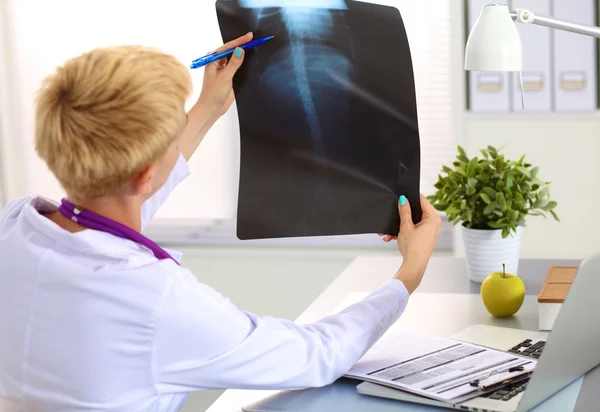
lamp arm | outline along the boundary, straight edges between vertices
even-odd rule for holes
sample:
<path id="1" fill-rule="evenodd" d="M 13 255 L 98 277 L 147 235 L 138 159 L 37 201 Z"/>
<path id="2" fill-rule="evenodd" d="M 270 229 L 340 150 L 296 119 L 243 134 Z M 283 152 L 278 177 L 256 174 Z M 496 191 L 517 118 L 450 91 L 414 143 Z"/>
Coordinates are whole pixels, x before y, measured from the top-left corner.
<path id="1" fill-rule="evenodd" d="M 528 10 L 524 9 L 518 9 L 509 12 L 514 21 L 527 24 L 534 24 L 547 27 L 595 37 L 600 39 L 600 27 L 593 26 L 589 26 L 571 22 L 559 20 L 551 17 L 539 16 Z"/>

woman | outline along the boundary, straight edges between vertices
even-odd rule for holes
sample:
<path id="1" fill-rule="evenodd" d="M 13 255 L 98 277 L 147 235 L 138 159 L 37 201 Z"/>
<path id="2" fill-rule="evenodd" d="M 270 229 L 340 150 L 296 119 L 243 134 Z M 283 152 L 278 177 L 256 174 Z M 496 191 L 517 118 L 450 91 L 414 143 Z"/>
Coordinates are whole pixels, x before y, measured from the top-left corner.
<path id="1" fill-rule="evenodd" d="M 346 372 L 402 314 L 409 296 L 419 285 L 439 232 L 439 217 L 423 197 L 423 221 L 414 227 L 404 196 L 399 205 L 402 223 L 397 245 L 405 260 L 392 279 L 364 300 L 315 324 L 303 325 L 244 312 L 178 264 L 179 254 L 167 252 L 139 234 L 171 192 L 188 175 L 187 163 L 207 131 L 233 103 L 232 78 L 244 59 L 243 49 L 237 48 L 229 63 L 223 60 L 206 68 L 203 89 L 197 102 L 187 114 L 183 107 L 192 87 L 187 69 L 169 55 L 139 47 L 100 48 L 68 61 L 45 81 L 37 97 L 35 148 L 69 195 L 59 204 L 34 195 L 10 202 L 0 219 L 0 410 L 36 412 L 65 411 L 178 411 L 191 391 L 230 388 L 280 389 L 314 387 L 329 384 Z M 249 34 L 225 45 L 222 49 L 240 46 L 253 37 Z"/>

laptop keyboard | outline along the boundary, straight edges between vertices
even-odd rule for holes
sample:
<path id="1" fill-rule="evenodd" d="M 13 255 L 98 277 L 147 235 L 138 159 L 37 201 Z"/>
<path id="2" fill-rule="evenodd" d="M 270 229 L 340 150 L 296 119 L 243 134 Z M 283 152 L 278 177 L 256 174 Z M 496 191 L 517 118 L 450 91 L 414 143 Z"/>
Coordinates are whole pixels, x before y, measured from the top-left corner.
<path id="1" fill-rule="evenodd" d="M 508 401 L 520 393 L 524 391 L 527 385 L 528 379 L 519 382 L 505 386 L 503 388 L 491 393 L 484 395 L 483 397 L 496 400 Z"/>
<path id="2" fill-rule="evenodd" d="M 533 343 L 531 339 L 529 339 L 522 342 L 518 345 L 510 349 L 508 352 L 518 354 L 536 359 L 539 358 L 545 345 L 545 341 L 540 341 Z"/>
<path id="3" fill-rule="evenodd" d="M 512 384 L 506 386 L 494 392 L 484 395 L 484 397 L 496 400 L 508 401 L 525 390 L 529 379 L 525 379 L 525 380 Z M 509 350 L 508 352 L 517 354 L 535 359 L 539 358 L 545 345 L 545 341 L 539 341 L 535 343 L 530 339 L 527 339 Z"/>

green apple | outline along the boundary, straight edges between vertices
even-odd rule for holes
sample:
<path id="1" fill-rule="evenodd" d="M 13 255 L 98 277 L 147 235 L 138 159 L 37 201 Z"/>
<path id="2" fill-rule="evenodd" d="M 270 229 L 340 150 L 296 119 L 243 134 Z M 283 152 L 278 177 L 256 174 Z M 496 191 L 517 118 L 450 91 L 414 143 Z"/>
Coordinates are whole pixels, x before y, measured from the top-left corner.
<path id="1" fill-rule="evenodd" d="M 510 317 L 517 313 L 523 304 L 525 296 L 525 286 L 522 280 L 518 276 L 505 273 L 505 266 L 504 264 L 502 272 L 493 273 L 484 280 L 481 286 L 480 292 L 483 303 L 490 314 L 495 317 Z"/>

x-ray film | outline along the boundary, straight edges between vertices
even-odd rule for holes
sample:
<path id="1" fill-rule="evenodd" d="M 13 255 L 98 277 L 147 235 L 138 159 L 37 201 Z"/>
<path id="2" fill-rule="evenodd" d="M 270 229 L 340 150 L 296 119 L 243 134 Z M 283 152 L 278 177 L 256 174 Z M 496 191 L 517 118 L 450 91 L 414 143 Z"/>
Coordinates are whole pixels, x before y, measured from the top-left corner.
<path id="1" fill-rule="evenodd" d="M 241 138 L 240 179 L 237 222 L 237 234 L 240 239 L 323 236 L 377 233 L 397 234 L 399 226 L 398 197 L 405 194 L 410 202 L 414 222 L 420 221 L 421 211 L 419 196 L 420 166 L 420 145 L 413 68 L 407 35 L 400 13 L 396 8 L 359 1 L 339 0 L 217 0 L 217 14 L 223 40 L 229 41 L 252 30 L 255 38 L 274 35 L 274 39 L 256 48 L 247 50 L 245 61 L 234 80 Z"/>

